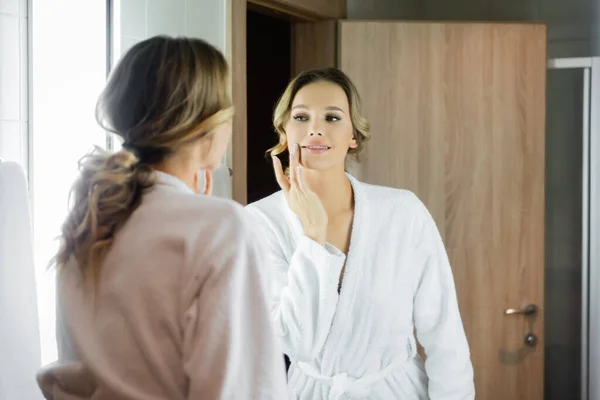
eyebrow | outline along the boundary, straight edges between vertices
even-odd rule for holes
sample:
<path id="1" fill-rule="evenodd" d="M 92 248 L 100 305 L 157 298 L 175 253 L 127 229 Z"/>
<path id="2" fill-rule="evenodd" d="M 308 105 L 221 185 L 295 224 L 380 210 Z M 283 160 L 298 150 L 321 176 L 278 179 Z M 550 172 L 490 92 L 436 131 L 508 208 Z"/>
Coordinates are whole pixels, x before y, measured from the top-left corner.
<path id="1" fill-rule="evenodd" d="M 329 106 L 324 109 L 331 111 L 338 111 L 344 113 L 344 112 L 341 108 L 334 106 Z M 307 109 L 310 107 L 306 107 L 308 106 L 302 104 L 298 104 L 292 108 L 292 110 L 297 109 Z"/>

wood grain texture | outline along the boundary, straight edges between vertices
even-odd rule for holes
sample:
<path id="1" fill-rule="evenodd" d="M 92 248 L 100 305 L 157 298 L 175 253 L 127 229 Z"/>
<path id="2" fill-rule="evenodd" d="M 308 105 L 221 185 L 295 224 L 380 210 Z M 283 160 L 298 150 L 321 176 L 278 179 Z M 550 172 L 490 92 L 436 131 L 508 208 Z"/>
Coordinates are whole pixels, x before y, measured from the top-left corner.
<path id="1" fill-rule="evenodd" d="M 233 119 L 232 152 L 232 199 L 246 206 L 247 198 L 247 139 L 246 72 L 246 0 L 231 0 L 232 35 L 231 42 L 232 93 L 235 110 L 235 114 Z"/>
<path id="2" fill-rule="evenodd" d="M 294 76 L 307 69 L 315 68 L 336 67 L 337 43 L 337 21 L 320 21 L 318 22 L 299 22 L 293 24 L 292 41 L 293 50 L 292 55 L 292 74 Z"/>
<path id="3" fill-rule="evenodd" d="M 477 398 L 488 400 L 542 400 L 544 384 L 544 334 L 543 330 L 544 278 L 544 230 L 546 27 L 538 24 L 420 23 L 342 21 L 339 27 L 339 65 L 353 80 L 361 94 L 364 113 L 371 123 L 372 135 L 361 164 L 352 171 L 365 182 L 412 190 L 425 202 L 434 217 L 444 239 L 453 269 L 461 312 L 471 348 L 476 378 Z M 504 309 L 521 307 L 531 303 L 537 304 L 541 310 L 536 318 L 503 315 Z M 540 341 L 535 349 L 524 346 L 524 335 L 529 332 L 535 333 Z"/>
<path id="4" fill-rule="evenodd" d="M 297 17 L 298 19 L 311 20 L 336 19 L 342 19 L 346 17 L 346 0 L 248 0 L 248 2 L 263 7 L 268 8 L 288 14 Z"/>

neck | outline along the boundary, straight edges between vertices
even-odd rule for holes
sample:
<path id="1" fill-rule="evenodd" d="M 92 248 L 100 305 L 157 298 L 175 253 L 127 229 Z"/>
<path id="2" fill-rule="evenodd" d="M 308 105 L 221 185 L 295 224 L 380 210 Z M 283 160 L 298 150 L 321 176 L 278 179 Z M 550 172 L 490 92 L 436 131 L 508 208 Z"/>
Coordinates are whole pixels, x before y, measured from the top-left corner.
<path id="1" fill-rule="evenodd" d="M 306 170 L 305 178 L 309 186 L 317 195 L 321 201 L 328 215 L 330 215 L 341 212 L 350 211 L 353 209 L 353 192 L 351 183 L 343 170 L 331 169 L 333 170 Z"/>
<path id="2" fill-rule="evenodd" d="M 197 170 L 189 163 L 178 162 L 174 160 L 172 161 L 166 161 L 156 164 L 152 166 L 154 169 L 171 175 L 179 179 L 196 192 L 198 191 L 197 182 Z"/>

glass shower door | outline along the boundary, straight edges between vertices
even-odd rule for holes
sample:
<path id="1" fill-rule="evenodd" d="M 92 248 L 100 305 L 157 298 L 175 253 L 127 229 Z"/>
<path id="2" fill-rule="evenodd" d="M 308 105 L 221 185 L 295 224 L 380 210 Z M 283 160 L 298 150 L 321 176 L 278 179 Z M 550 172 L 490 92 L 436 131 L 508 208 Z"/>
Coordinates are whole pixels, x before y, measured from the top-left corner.
<path id="1" fill-rule="evenodd" d="M 590 315 L 598 307 L 591 305 L 591 300 L 597 298 L 597 292 L 591 278 L 596 279 L 598 269 L 597 262 L 592 262 L 590 250 L 591 230 L 590 217 L 592 212 L 597 212 L 598 206 L 593 206 L 591 180 L 598 176 L 592 173 L 591 160 L 599 158 L 592 152 L 591 141 L 596 123 L 592 112 L 593 94 L 599 82 L 594 76 L 598 69 L 593 58 L 550 60 L 547 80 L 546 194 L 546 201 L 545 332 L 545 399 L 550 400 L 568 399 L 597 400 L 590 390 L 595 381 L 589 379 L 591 370 L 597 371 L 597 359 L 589 351 L 597 344 L 590 334 L 599 334 Z"/>

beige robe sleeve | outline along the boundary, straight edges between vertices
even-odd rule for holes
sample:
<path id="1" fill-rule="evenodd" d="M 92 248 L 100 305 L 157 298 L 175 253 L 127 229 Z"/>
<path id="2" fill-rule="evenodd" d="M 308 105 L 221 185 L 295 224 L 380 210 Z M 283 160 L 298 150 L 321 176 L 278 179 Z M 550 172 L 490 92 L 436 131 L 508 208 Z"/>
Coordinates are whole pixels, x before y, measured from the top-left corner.
<path id="1" fill-rule="evenodd" d="M 264 268 L 265 260 L 263 256 L 265 252 L 249 225 L 245 221 L 234 227 L 223 227 L 224 231 L 214 233 L 226 239 L 207 251 L 199 244 L 197 251 L 204 253 L 202 257 L 198 253 L 197 262 L 209 262 L 213 264 L 207 276 L 197 277 L 190 282 L 190 301 L 183 315 L 183 344 L 184 368 L 189 379 L 188 399 L 286 399 L 286 387 L 285 368 L 279 343 L 274 334 L 266 299 L 264 279 L 259 272 Z M 207 270 L 200 265 L 198 270 Z"/>

